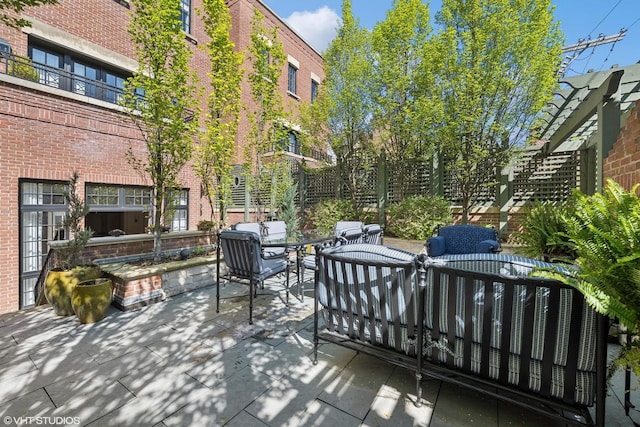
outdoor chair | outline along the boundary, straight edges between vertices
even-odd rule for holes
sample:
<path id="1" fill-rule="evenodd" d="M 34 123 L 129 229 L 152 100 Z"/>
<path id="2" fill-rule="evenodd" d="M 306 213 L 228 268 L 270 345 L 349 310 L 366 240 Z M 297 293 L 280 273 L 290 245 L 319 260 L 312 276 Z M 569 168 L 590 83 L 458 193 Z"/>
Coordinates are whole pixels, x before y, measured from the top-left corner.
<path id="1" fill-rule="evenodd" d="M 266 243 L 271 243 L 281 241 L 285 241 L 287 237 L 287 229 L 285 221 L 266 221 L 261 225 L 262 235 L 262 241 Z M 284 254 L 286 251 L 286 246 L 271 247 L 264 251 L 270 255 Z"/>
<path id="2" fill-rule="evenodd" d="M 284 253 L 279 255 L 263 255 L 260 236 L 256 232 L 235 230 L 225 230 L 218 234 L 218 244 L 216 312 L 219 312 L 220 287 L 220 249 L 224 256 L 224 261 L 228 269 L 227 278 L 249 281 L 249 323 L 253 324 L 253 302 L 254 296 L 257 292 L 258 283 L 264 289 L 264 280 L 282 273 L 286 274 L 286 301 L 288 305 L 289 291 L 289 265 L 288 254 Z"/>
<path id="3" fill-rule="evenodd" d="M 342 244 L 349 244 L 364 243 L 364 228 L 348 228 L 343 230 L 336 234 L 337 239 L 335 243 Z"/>
<path id="4" fill-rule="evenodd" d="M 262 236 L 262 228 L 259 222 L 246 222 L 244 223 L 238 223 L 232 226 L 233 230 L 243 231 L 250 231 L 255 233 L 259 235 L 257 236 Z"/>
<path id="5" fill-rule="evenodd" d="M 364 243 L 375 244 L 379 245 L 383 244 L 383 232 L 382 227 L 378 224 L 368 224 L 364 226 L 364 235 L 363 237 Z"/>
<path id="6" fill-rule="evenodd" d="M 338 236 L 339 238 L 340 233 L 348 229 L 363 229 L 364 227 L 364 223 L 360 221 L 338 221 L 334 226 L 334 232 L 337 238 Z"/>
<path id="7" fill-rule="evenodd" d="M 439 227 L 436 229 L 437 235 L 429 238 L 426 241 L 427 254 L 431 257 L 456 254 L 485 253 L 493 253 L 501 251 L 499 235 L 496 229 L 476 225 L 462 224 Z"/>
<path id="8" fill-rule="evenodd" d="M 335 224 L 334 231 L 336 238 L 333 242 L 337 245 L 357 244 L 364 243 L 365 233 L 362 222 L 354 221 L 342 221 Z M 315 270 L 316 262 L 316 258 L 315 254 L 309 254 L 303 258 L 302 265 L 304 269 L 308 269 Z"/>
<path id="9" fill-rule="evenodd" d="M 286 239 L 287 235 L 287 229 L 285 221 L 267 221 L 262 224 L 263 237 L 263 241 L 273 241 L 282 240 Z"/>

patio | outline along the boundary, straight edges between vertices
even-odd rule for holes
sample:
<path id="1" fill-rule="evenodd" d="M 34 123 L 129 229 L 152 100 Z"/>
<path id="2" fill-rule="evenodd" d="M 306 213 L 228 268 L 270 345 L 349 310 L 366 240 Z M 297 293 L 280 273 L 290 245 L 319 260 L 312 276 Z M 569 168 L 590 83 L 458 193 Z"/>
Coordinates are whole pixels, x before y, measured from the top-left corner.
<path id="1" fill-rule="evenodd" d="M 308 281 L 304 303 L 292 298 L 287 308 L 281 286 L 270 287 L 268 281 L 265 290 L 260 290 L 254 306 L 254 324 L 249 326 L 247 286 L 228 282 L 222 289 L 220 313 L 215 313 L 215 287 L 209 287 L 172 297 L 163 302 L 124 313 L 113 308 L 107 318 L 98 323 L 81 326 L 74 317 L 57 317 L 49 306 L 0 317 L 0 414 L 5 425 L 35 424 L 39 417 L 52 417 L 41 424 L 178 426 L 195 425 L 262 426 L 332 425 L 337 426 L 455 426 L 554 425 L 546 419 L 513 406 L 434 380 L 424 380 L 424 405 L 417 409 L 413 404 L 416 383 L 409 371 L 333 345 L 323 344 L 316 367 L 312 363 L 312 283 Z M 607 404 L 607 426 L 633 426 L 633 420 L 624 415 L 622 375 L 617 374 Z M 402 246 L 392 239 L 385 239 L 388 246 Z M 632 419 L 640 420 L 638 409 L 632 409 Z M 639 400 L 635 391 L 631 401 Z"/>

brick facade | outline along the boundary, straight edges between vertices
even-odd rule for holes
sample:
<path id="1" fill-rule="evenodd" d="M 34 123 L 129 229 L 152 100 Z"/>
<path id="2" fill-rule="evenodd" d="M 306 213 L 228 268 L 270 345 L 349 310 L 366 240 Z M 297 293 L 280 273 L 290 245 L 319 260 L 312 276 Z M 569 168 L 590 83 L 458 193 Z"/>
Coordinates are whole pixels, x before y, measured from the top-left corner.
<path id="1" fill-rule="evenodd" d="M 144 157 L 144 148 L 139 132 L 116 105 L 74 93 L 13 77 L 0 69 L 0 231 L 3 236 L 0 247 L 4 268 L 0 270 L 0 314 L 19 310 L 20 292 L 20 230 L 21 218 L 19 194 L 20 183 L 25 180 L 68 182 L 73 169 L 80 174 L 79 195 L 84 196 L 85 184 L 132 186 L 150 186 L 148 182 L 130 168 L 124 154 L 130 146 Z M 58 5 L 27 8 L 22 15 L 33 22 L 32 28 L 17 30 L 0 25 L 0 38 L 10 44 L 12 54 L 27 56 L 30 43 L 56 48 L 120 70 L 134 71 L 136 61 L 127 30 L 130 10 L 126 1 L 102 0 L 60 0 Z M 322 58 L 259 0 L 229 0 L 233 23 L 232 36 L 238 49 L 245 49 L 248 44 L 253 8 L 257 8 L 265 15 L 265 27 L 278 26 L 285 53 L 299 62 L 297 98 L 287 95 L 287 67 L 285 63 L 280 83 L 286 107 L 294 113 L 301 102 L 310 101 L 311 75 L 323 77 Z M 191 32 L 185 42 L 194 50 L 190 64 L 206 89 L 209 60 L 205 50 L 200 48 L 208 41 L 196 9 L 202 9 L 202 0 L 191 0 Z M 208 203 L 201 193 L 199 181 L 188 164 L 179 177 L 182 187 L 189 190 L 188 229 L 195 230 L 198 222 L 209 219 Z M 237 154 L 242 153 L 242 141 L 246 140 L 248 121 L 243 115 L 237 140 Z M 243 102 L 251 104 L 247 81 L 243 85 Z M 206 112 L 206 97 L 202 96 L 200 107 Z"/>
<path id="2" fill-rule="evenodd" d="M 621 185 L 627 190 L 630 190 L 633 185 L 640 182 L 640 102 L 639 100 L 631 110 L 627 119 L 623 126 L 613 147 L 603 162 L 603 177 L 612 179 Z"/>

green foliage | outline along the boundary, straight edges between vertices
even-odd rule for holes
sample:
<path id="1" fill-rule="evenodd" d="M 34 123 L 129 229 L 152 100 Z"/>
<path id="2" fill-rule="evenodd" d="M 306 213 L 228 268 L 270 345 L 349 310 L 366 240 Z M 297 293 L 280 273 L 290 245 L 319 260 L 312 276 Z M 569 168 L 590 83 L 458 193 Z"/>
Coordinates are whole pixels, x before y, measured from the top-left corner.
<path id="1" fill-rule="evenodd" d="M 129 31 L 138 61 L 138 70 L 126 83 L 123 104 L 131 119 L 138 128 L 146 146 L 145 156 L 129 147 L 126 154 L 129 164 L 146 179 L 151 181 L 153 188 L 153 225 L 165 224 L 164 218 L 170 207 L 170 194 L 172 190 L 181 187 L 178 181 L 178 174 L 191 157 L 192 147 L 192 138 L 197 126 L 197 101 L 194 72 L 187 65 L 192 52 L 186 44 L 180 16 L 180 0 L 132 0 L 133 11 L 129 27 Z M 154 227 L 154 260 L 160 260 L 162 227 Z"/>
<path id="2" fill-rule="evenodd" d="M 536 200 L 529 208 L 526 215 L 521 224 L 521 231 L 512 234 L 513 242 L 521 246 L 518 251 L 528 257 L 540 259 L 547 257 L 552 261 L 558 258 L 563 259 L 576 257 L 573 245 L 567 234 L 567 227 L 566 218 L 573 213 L 573 203 L 558 204 L 548 201 L 541 202 Z"/>
<path id="3" fill-rule="evenodd" d="M 406 188 L 404 181 L 411 166 L 406 160 L 427 157 L 433 154 L 434 139 L 429 135 L 438 123 L 436 111 L 439 104 L 430 100 L 433 95 L 430 91 L 435 87 L 434 60 L 434 45 L 431 41 L 430 15 L 428 5 L 419 0 L 394 0 L 392 9 L 388 11 L 385 20 L 375 25 L 372 35 L 372 54 L 375 65 L 372 77 L 374 123 L 380 143 L 386 154 L 387 159 L 394 164 L 399 172 L 394 190 L 401 198 Z"/>
<path id="4" fill-rule="evenodd" d="M 265 206 L 269 203 L 271 212 L 275 211 L 287 186 L 290 169 L 289 163 L 276 152 L 281 142 L 287 138 L 287 131 L 283 125 L 286 121 L 282 97 L 279 87 L 279 80 L 286 58 L 282 44 L 278 39 L 278 27 L 268 30 L 263 25 L 264 16 L 255 8 L 252 21 L 251 40 L 249 59 L 252 66 L 248 75 L 254 109 L 249 111 L 247 116 L 250 122 L 249 141 L 245 148 L 245 173 L 247 185 L 257 212 L 257 221 L 262 220 Z M 265 154 L 275 153 L 267 159 Z"/>
<path id="5" fill-rule="evenodd" d="M 557 85 L 557 71 L 561 55 L 562 38 L 558 22 L 553 21 L 553 8 L 550 0 L 480 0 L 469 2 L 454 0 L 443 0 L 441 9 L 435 18 L 441 29 L 436 41 L 440 69 L 436 71 L 438 88 L 432 102 L 441 103 L 444 121 L 434 129 L 442 151 L 443 165 L 457 184 L 463 208 L 463 222 L 467 222 L 469 211 L 487 180 L 487 173 L 492 173 L 509 162 L 514 148 L 527 142 L 530 130 L 538 114 L 552 95 Z"/>
<path id="6" fill-rule="evenodd" d="M 94 232 L 90 229 L 82 229 L 81 224 L 82 220 L 89 213 L 89 206 L 78 196 L 77 187 L 79 176 L 78 171 L 74 171 L 71 176 L 68 187 L 64 194 L 69 210 L 62 224 L 69 233 L 69 238 L 64 246 L 57 251 L 58 267 L 66 269 L 71 269 L 78 266 L 81 253 L 92 236 Z"/>
<path id="7" fill-rule="evenodd" d="M 210 207 L 212 220 L 217 210 L 219 215 L 218 219 L 221 223 L 225 223 L 226 209 L 231 203 L 232 167 L 235 140 L 239 121 L 241 89 L 243 53 L 234 51 L 234 44 L 230 39 L 231 17 L 225 0 L 204 0 L 202 14 L 205 31 L 210 38 L 206 46 L 211 65 L 208 99 L 208 110 L 206 118 L 206 131 L 200 142 L 195 148 L 194 170 L 199 178 Z"/>
<path id="8" fill-rule="evenodd" d="M 305 228 L 318 229 L 327 232 L 331 232 L 337 221 L 352 220 L 359 220 L 354 214 L 351 203 L 345 200 L 330 199 L 322 201 L 305 210 Z"/>
<path id="9" fill-rule="evenodd" d="M 197 229 L 200 231 L 205 231 L 210 233 L 214 232 L 218 229 L 218 225 L 219 223 L 215 221 L 205 220 L 200 220 L 197 225 Z"/>
<path id="10" fill-rule="evenodd" d="M 368 30 L 361 28 L 351 9 L 351 1 L 345 0 L 342 7 L 342 23 L 338 29 L 337 35 L 324 54 L 326 78 L 321 87 L 320 96 L 311 107 L 324 126 L 320 129 L 325 133 L 319 137 L 328 142 L 336 156 L 341 183 L 345 191 L 344 197 L 350 201 L 354 212 L 362 209 L 361 202 L 358 196 L 362 191 L 363 176 L 371 172 L 375 151 L 373 143 L 371 80 L 373 65 L 370 48 L 371 39 Z"/>
<path id="11" fill-rule="evenodd" d="M 17 77 L 27 80 L 35 82 L 39 82 L 39 75 L 36 69 L 32 64 L 31 58 L 15 55 L 13 60 L 9 64 L 8 74 Z"/>
<path id="12" fill-rule="evenodd" d="M 635 185 L 630 191 L 626 191 L 614 181 L 608 180 L 603 192 L 591 196 L 576 192 L 575 199 L 575 213 L 567 218 L 567 233 L 574 245 L 577 256 L 575 263 L 578 268 L 573 274 L 566 276 L 543 271 L 536 274 L 546 277 L 552 277 L 573 286 L 582 292 L 589 303 L 597 311 L 612 318 L 617 318 L 629 331 L 631 337 L 640 334 L 640 200 L 637 194 L 640 185 Z M 637 349 L 640 344 L 637 340 L 630 340 L 630 345 L 636 349 L 628 354 L 629 359 L 619 362 L 635 361 L 634 370 L 639 371 Z"/>
<path id="13" fill-rule="evenodd" d="M 399 203 L 392 204 L 388 210 L 388 221 L 384 232 L 405 239 L 412 239 L 425 240 L 432 235 L 434 229 L 439 225 L 446 225 L 452 223 L 452 216 L 449 202 L 440 196 L 412 196 Z"/>
<path id="14" fill-rule="evenodd" d="M 5 11 L 11 11 L 17 14 L 23 13 L 25 7 L 31 7 L 45 5 L 53 5 L 58 3 L 58 0 L 0 0 L 0 22 L 11 28 L 20 29 L 23 27 L 28 27 L 31 25 L 29 21 L 25 19 L 13 16 L 9 16 Z"/>
<path id="15" fill-rule="evenodd" d="M 286 190 L 282 199 L 278 215 L 278 219 L 284 221 L 287 227 L 287 231 L 290 233 L 299 229 L 299 219 L 298 210 L 295 203 L 295 199 L 297 191 L 295 186 L 291 185 Z"/>

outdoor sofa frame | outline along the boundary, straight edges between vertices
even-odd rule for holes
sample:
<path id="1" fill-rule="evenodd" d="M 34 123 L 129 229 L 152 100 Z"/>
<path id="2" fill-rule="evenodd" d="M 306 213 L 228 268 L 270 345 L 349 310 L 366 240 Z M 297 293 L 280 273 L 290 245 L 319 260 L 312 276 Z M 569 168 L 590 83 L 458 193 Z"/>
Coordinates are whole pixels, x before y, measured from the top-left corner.
<path id="1" fill-rule="evenodd" d="M 314 356 L 316 362 L 320 339 L 380 358 L 413 371 L 417 382 L 416 405 L 420 406 L 422 398 L 422 379 L 424 375 L 474 389 L 574 425 L 604 425 L 606 383 L 607 319 L 590 308 L 580 292 L 559 282 L 527 276 L 534 267 L 563 268 L 551 264 L 512 255 L 492 254 L 453 255 L 445 259 L 433 259 L 378 245 L 358 244 L 317 249 L 315 277 Z M 595 403 L 595 422 L 588 411 Z"/>

